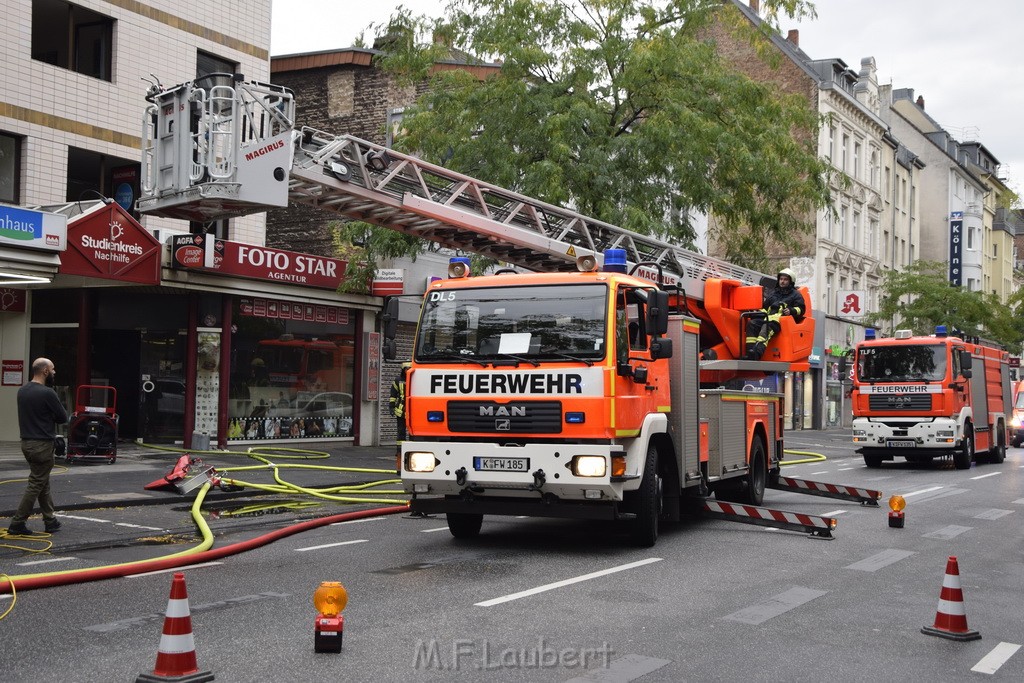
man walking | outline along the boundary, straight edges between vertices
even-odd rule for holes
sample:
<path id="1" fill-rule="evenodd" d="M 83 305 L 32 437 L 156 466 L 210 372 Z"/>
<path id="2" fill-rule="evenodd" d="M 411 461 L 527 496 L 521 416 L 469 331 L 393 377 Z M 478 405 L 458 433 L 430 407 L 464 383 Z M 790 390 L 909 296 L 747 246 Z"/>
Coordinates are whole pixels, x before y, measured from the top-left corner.
<path id="1" fill-rule="evenodd" d="M 43 516 L 45 531 L 49 533 L 56 532 L 62 525 L 56 518 L 50 491 L 50 476 L 54 463 L 55 424 L 65 424 L 69 419 L 53 388 L 56 367 L 48 358 L 37 358 L 31 366 L 32 380 L 19 389 L 17 396 L 18 414 L 22 451 L 30 468 L 30 474 L 26 490 L 8 529 L 8 535 L 33 535 L 32 531 L 25 525 L 37 500 Z"/>

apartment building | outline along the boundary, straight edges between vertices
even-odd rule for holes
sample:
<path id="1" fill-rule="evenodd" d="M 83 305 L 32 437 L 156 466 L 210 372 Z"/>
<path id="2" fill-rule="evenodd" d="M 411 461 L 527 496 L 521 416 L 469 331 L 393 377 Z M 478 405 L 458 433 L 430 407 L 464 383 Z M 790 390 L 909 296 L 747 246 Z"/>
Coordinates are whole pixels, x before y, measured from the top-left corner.
<path id="1" fill-rule="evenodd" d="M 339 296 L 336 291 L 345 263 L 328 263 L 336 278 L 303 285 L 283 271 L 218 263 L 213 268 L 195 267 L 179 252 L 184 241 L 213 238 L 225 254 L 265 242 L 265 213 L 201 223 L 137 215 L 136 201 L 147 178 L 141 177 L 148 89 L 200 79 L 205 91 L 232 81 L 212 74 L 242 74 L 245 80 L 269 80 L 270 0 L 183 3 L 157 0 L 0 0 L 3 17 L 0 83 L 0 225 L 38 227 L 40 235 L 31 239 L 0 228 L 0 354 L 3 360 L 0 412 L 13 416 L 17 387 L 27 380 L 31 359 L 46 355 L 56 362 L 62 398 L 73 410 L 77 387 L 94 384 L 116 387 L 121 439 L 189 442 L 195 432 L 208 434 L 215 442 L 308 438 L 375 439 L 375 411 L 360 408 L 377 400 L 379 380 L 368 376 L 362 360 L 379 302 L 368 296 Z M 16 420 L 0 420 L 0 440 L 18 438 Z M 302 255 L 325 263 L 330 257 Z"/>

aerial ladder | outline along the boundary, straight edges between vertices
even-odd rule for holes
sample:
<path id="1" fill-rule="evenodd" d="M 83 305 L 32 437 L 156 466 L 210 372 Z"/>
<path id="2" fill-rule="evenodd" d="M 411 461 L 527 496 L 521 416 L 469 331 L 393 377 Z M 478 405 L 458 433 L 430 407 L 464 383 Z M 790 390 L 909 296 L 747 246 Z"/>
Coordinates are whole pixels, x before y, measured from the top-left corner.
<path id="1" fill-rule="evenodd" d="M 763 377 L 771 373 L 807 370 L 814 325 L 793 325 L 772 339 L 763 361 L 743 360 L 747 315 L 761 307 L 762 286 L 774 280 L 764 274 L 679 247 L 655 236 L 640 234 L 493 185 L 350 135 L 336 135 L 305 126 L 295 130 L 295 100 L 288 89 L 220 74 L 164 89 L 154 85 L 148 93 L 143 126 L 142 183 L 138 209 L 146 214 L 196 222 L 241 216 L 296 204 L 307 205 L 432 241 L 451 249 L 478 254 L 534 272 L 572 271 L 580 258 L 589 256 L 599 262 L 607 249 L 622 249 L 637 275 L 652 280 L 671 293 L 676 309 L 701 321 L 701 382 L 713 387 L 732 377 Z M 769 487 L 876 504 L 880 492 L 773 476 Z"/>

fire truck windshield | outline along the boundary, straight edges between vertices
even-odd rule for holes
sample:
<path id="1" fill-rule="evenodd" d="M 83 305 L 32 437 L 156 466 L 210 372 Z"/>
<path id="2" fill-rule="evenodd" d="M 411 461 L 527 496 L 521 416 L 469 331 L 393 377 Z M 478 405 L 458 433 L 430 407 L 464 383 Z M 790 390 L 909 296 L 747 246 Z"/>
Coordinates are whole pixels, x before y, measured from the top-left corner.
<path id="1" fill-rule="evenodd" d="M 939 344 L 932 345 L 895 345 L 862 347 L 858 352 L 857 369 L 858 380 L 865 382 L 908 381 L 939 381 L 945 378 L 947 366 L 947 346 Z"/>
<path id="2" fill-rule="evenodd" d="M 422 362 L 450 362 L 455 357 L 477 360 L 520 359 L 530 362 L 541 360 L 579 360 L 586 363 L 601 359 L 605 356 L 606 322 L 608 288 L 602 284 L 555 285 L 438 290 L 428 293 L 421 317 L 416 347 L 416 360 Z"/>

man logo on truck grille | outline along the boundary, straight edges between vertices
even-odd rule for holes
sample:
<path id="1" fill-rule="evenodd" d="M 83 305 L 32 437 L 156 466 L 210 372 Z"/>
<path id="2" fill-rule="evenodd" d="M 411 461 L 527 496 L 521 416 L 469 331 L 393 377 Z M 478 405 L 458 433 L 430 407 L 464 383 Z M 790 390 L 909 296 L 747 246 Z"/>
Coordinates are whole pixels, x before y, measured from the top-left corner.
<path id="1" fill-rule="evenodd" d="M 483 406 L 479 406 L 479 415 L 483 417 L 489 416 L 504 417 L 518 416 L 523 417 L 527 417 L 527 411 L 525 406 L 518 406 L 487 405 Z"/>
<path id="2" fill-rule="evenodd" d="M 500 420 L 495 420 L 495 431 L 510 431 L 511 427 L 510 420 L 508 419 L 504 419 Z"/>
<path id="3" fill-rule="evenodd" d="M 890 405 L 897 406 L 902 406 L 911 403 L 911 396 L 887 396 L 887 401 Z"/>

